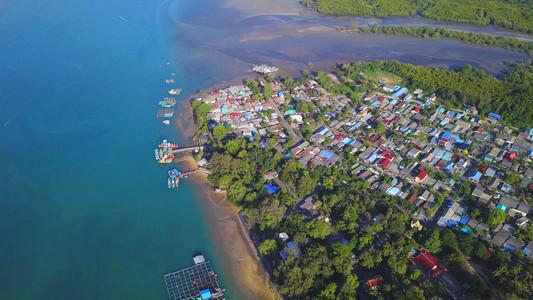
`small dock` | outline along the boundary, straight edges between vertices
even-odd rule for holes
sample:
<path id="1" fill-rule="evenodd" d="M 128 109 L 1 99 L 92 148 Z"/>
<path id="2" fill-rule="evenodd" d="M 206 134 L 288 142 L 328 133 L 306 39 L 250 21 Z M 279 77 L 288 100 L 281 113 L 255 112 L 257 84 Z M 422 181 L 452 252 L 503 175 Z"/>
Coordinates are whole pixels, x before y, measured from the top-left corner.
<path id="1" fill-rule="evenodd" d="M 195 265 L 175 272 L 164 275 L 164 278 L 170 300 L 195 299 L 225 299 L 223 294 L 224 290 L 220 289 L 218 276 L 214 271 L 210 262 L 205 260 L 195 264 Z"/>
<path id="2" fill-rule="evenodd" d="M 174 109 L 159 109 L 157 112 L 157 117 L 160 118 L 172 118 L 174 115 Z"/>
<path id="3" fill-rule="evenodd" d="M 200 168 L 192 170 L 184 171 L 185 172 L 180 172 L 179 177 L 182 178 L 187 177 L 192 174 L 199 172 L 202 172 L 207 174 L 211 174 L 210 170 L 209 170 L 205 168 L 201 168 L 200 166 Z"/>
<path id="4" fill-rule="evenodd" d="M 174 154 L 177 154 L 186 152 L 199 151 L 203 151 L 204 147 L 204 145 L 201 145 L 197 146 L 193 146 L 180 148 L 172 150 L 173 155 Z"/>

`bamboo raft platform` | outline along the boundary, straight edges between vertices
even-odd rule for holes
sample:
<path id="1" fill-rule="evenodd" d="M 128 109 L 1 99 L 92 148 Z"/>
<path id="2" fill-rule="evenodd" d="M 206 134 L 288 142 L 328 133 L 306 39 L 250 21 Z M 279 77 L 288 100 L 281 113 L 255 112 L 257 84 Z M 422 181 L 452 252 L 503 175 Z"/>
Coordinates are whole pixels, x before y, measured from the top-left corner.
<path id="1" fill-rule="evenodd" d="M 164 278 L 170 300 L 195 299 L 225 299 L 223 294 L 224 290 L 220 289 L 218 276 L 214 271 L 209 261 L 204 261 L 175 272 L 164 275 Z"/>
<path id="2" fill-rule="evenodd" d="M 159 109 L 157 112 L 157 117 L 160 118 L 172 118 L 174 115 L 174 109 Z"/>

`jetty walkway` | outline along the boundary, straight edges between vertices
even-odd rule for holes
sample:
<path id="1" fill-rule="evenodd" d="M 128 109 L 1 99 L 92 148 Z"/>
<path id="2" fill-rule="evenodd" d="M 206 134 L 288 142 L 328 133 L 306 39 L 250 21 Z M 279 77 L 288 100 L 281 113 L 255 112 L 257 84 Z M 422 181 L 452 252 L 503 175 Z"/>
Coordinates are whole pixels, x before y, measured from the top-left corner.
<path id="1" fill-rule="evenodd" d="M 199 145 L 197 146 L 192 146 L 175 149 L 172 150 L 172 153 L 175 154 L 187 152 L 196 151 L 203 151 L 204 147 L 204 145 Z"/>
<path id="2" fill-rule="evenodd" d="M 190 175 L 198 172 L 202 172 L 207 174 L 211 174 L 210 170 L 201 167 L 197 169 L 180 172 L 179 177 L 182 178 L 186 177 Z"/>

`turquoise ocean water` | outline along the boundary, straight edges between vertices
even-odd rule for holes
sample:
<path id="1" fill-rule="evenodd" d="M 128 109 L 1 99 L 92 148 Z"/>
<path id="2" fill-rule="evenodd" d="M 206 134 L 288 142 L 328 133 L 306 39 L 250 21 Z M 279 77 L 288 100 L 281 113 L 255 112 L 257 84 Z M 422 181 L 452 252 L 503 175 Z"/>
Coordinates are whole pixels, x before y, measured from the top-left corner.
<path id="1" fill-rule="evenodd" d="M 187 63 L 182 60 L 180 52 L 188 49 L 176 45 L 174 39 L 179 36 L 173 26 L 176 19 L 186 20 L 202 8 L 196 1 L 87 1 L 20 1 L 8 0 L 0 4 L 0 299 L 163 299 L 167 298 L 163 278 L 165 273 L 190 265 L 194 251 L 202 251 L 211 259 L 214 254 L 202 215 L 191 185 L 185 182 L 179 190 L 168 190 L 166 186 L 166 167 L 156 164 L 152 150 L 163 137 L 180 142 L 179 131 L 173 126 L 164 127 L 160 119 L 156 119 L 157 102 L 164 97 L 169 87 L 164 81 L 172 71 L 176 73 L 176 87 L 182 87 L 186 93 L 220 79 L 214 77 L 202 83 L 201 71 L 184 73 Z M 230 299 L 238 298 L 226 281 L 222 265 L 214 261 Z M 175 14 L 169 17 L 170 6 Z"/>

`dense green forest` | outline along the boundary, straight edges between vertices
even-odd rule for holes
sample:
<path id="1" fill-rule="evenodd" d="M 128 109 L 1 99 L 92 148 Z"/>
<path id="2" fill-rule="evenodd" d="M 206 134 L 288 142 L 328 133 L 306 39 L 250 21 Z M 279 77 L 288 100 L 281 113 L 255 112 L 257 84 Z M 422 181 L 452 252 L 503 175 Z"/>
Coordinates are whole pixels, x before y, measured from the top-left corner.
<path id="1" fill-rule="evenodd" d="M 533 1 L 529 0 L 439 0 L 330 0 L 316 0 L 315 3 L 311 0 L 305 0 L 301 2 L 308 7 L 312 6 L 322 13 L 342 15 L 361 15 L 384 16 L 403 16 L 412 15 L 418 13 L 425 17 L 438 20 L 485 25 L 491 24 L 511 29 L 532 33 L 533 31 Z"/>
<path id="2" fill-rule="evenodd" d="M 372 27 L 360 26 L 354 24 L 346 28 L 341 28 L 340 31 L 353 31 L 361 33 L 380 33 L 396 35 L 409 35 L 417 37 L 430 38 L 437 38 L 442 37 L 460 40 L 466 42 L 481 45 L 492 45 L 499 46 L 503 48 L 515 51 L 520 51 L 533 56 L 533 42 L 523 41 L 515 38 L 503 37 L 499 37 L 491 35 L 450 30 L 441 27 L 437 28 L 432 28 L 427 26 L 421 27 L 393 26 L 380 26 L 375 23 Z"/>
<path id="3" fill-rule="evenodd" d="M 468 65 L 454 70 L 449 70 L 444 68 L 416 66 L 395 61 L 375 61 L 353 66 L 348 72 L 355 78 L 368 71 L 374 72 L 379 71 L 390 72 L 406 80 L 407 87 L 414 88 L 421 88 L 425 92 L 434 93 L 459 108 L 465 105 L 471 105 L 477 107 L 481 115 L 485 115 L 489 112 L 494 112 L 501 115 L 504 124 L 521 128 L 531 128 L 533 124 L 533 66 L 530 61 L 513 65 L 512 70 L 508 72 L 503 81 L 498 80 L 479 69 L 475 69 Z"/>

